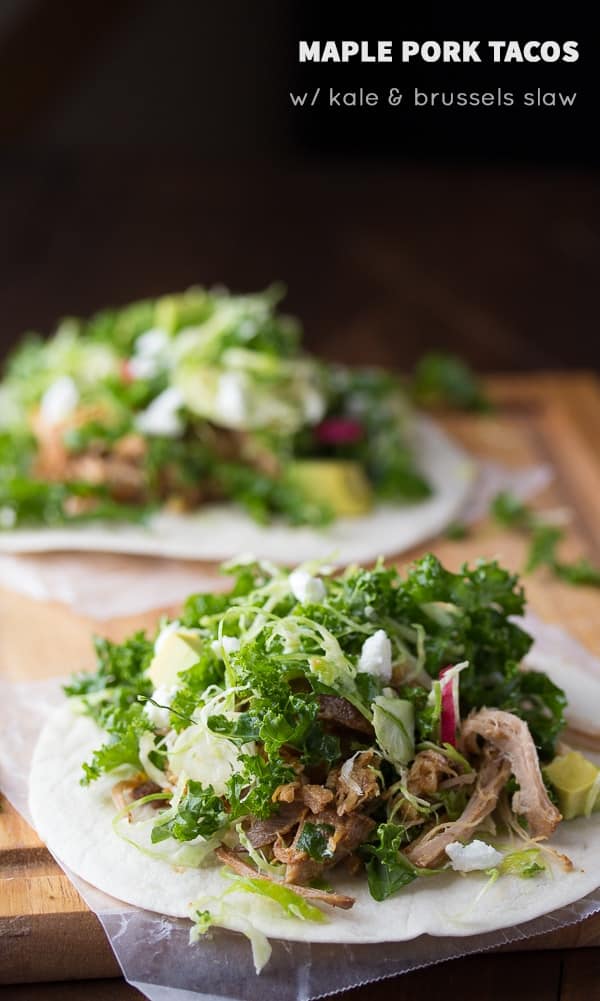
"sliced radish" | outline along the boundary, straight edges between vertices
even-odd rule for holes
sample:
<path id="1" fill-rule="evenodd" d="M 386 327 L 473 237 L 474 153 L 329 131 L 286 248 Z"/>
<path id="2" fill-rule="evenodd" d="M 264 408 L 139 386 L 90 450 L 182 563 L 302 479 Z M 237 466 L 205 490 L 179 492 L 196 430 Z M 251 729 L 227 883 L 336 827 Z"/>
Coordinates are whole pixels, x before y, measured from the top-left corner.
<path id="1" fill-rule="evenodd" d="M 441 692 L 440 742 L 456 746 L 456 732 L 460 718 L 459 707 L 459 674 L 464 665 L 448 666 L 439 671 Z"/>
<path id="2" fill-rule="evenodd" d="M 363 428 L 361 423 L 355 419 L 340 417 L 325 419 L 315 430 L 315 434 L 318 441 L 323 444 L 337 445 L 354 443 L 360 440 L 363 436 Z"/>
<path id="3" fill-rule="evenodd" d="M 123 360 L 120 365 L 120 376 L 123 383 L 130 384 L 134 381 L 134 375 L 131 369 L 130 364 L 128 360 Z"/>

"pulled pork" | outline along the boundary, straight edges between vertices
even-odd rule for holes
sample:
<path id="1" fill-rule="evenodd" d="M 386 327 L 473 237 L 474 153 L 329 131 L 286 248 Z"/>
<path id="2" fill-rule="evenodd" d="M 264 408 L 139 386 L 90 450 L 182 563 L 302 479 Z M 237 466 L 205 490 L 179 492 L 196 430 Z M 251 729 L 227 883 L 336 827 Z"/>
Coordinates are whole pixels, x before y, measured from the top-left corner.
<path id="1" fill-rule="evenodd" d="M 308 899 L 327 904 L 333 907 L 344 909 L 351 909 L 356 899 L 350 896 L 303 886 L 294 886 L 294 892 Z M 235 853 L 222 846 L 215 851 L 216 856 L 225 864 L 235 872 L 243 876 L 275 883 L 279 882 L 265 874 L 258 872 Z"/>
<path id="2" fill-rule="evenodd" d="M 322 873 L 325 868 L 330 868 L 352 855 L 360 845 L 365 841 L 375 825 L 371 818 L 359 813 L 355 813 L 340 817 L 334 809 L 326 809 L 312 818 L 310 822 L 316 825 L 324 825 L 332 828 L 328 843 L 329 857 L 321 861 L 312 859 L 302 850 L 298 848 L 298 842 L 303 830 L 303 824 L 299 826 L 293 841 L 288 847 L 280 836 L 273 846 L 273 856 L 286 865 L 285 882 L 295 884 L 309 881 Z"/>
<path id="3" fill-rule="evenodd" d="M 328 785 L 335 789 L 337 812 L 339 816 L 350 813 L 365 804 L 378 798 L 380 794 L 380 790 L 377 774 L 381 759 L 372 748 L 358 753 L 346 761 L 342 767 L 331 773 L 328 779 Z"/>
<path id="4" fill-rule="evenodd" d="M 163 808 L 165 804 L 164 800 L 156 800 L 136 807 L 136 801 L 153 794 L 163 792 L 160 786 L 149 780 L 143 774 L 128 780 L 124 780 L 115 784 L 110 792 L 114 804 L 118 810 L 122 810 L 129 806 L 136 810 L 136 821 L 152 815 L 156 809 Z"/>
<path id="5" fill-rule="evenodd" d="M 318 696 L 319 705 L 318 719 L 332 723 L 341 728 L 364 734 L 370 737 L 374 737 L 374 731 L 370 722 L 345 698 L 332 695 L 322 694 Z"/>
<path id="6" fill-rule="evenodd" d="M 432 796 L 440 789 L 445 780 L 452 779 L 457 776 L 456 768 L 443 753 L 433 749 L 427 749 L 417 754 L 408 772 L 407 787 L 409 792 L 417 796 Z"/>
<path id="7" fill-rule="evenodd" d="M 510 764 L 510 768 L 520 787 L 513 797 L 511 806 L 514 813 L 527 819 L 528 833 L 533 837 L 549 837 L 563 817 L 550 800 L 542 779 L 537 752 L 527 724 L 513 714 L 502 710 L 484 708 L 471 714 L 462 725 L 462 738 L 465 749 L 471 753 L 477 753 L 480 738 L 492 745 Z"/>
<path id="8" fill-rule="evenodd" d="M 291 831 L 300 821 L 306 813 L 306 808 L 303 802 L 299 801 L 288 802 L 284 801 L 280 803 L 278 812 L 265 820 L 255 819 L 251 821 L 246 833 L 249 841 L 253 848 L 262 848 L 275 842 L 278 837 Z"/>
<path id="9" fill-rule="evenodd" d="M 426 833 L 411 843 L 405 851 L 406 857 L 417 866 L 425 868 L 435 867 L 447 860 L 445 854 L 446 846 L 454 841 L 466 841 L 474 832 L 488 815 L 496 808 L 500 793 L 510 774 L 510 764 L 495 748 L 486 747 L 481 756 L 481 763 L 475 788 L 464 811 L 456 821 L 442 825 Z"/>

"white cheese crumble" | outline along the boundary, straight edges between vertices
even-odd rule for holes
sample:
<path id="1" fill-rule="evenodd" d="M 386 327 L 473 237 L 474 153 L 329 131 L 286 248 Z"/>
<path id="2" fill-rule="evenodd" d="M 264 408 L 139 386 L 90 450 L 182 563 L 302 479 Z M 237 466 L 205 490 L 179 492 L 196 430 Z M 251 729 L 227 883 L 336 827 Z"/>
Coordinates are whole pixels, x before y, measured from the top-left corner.
<path id="1" fill-rule="evenodd" d="M 151 699 L 160 704 L 160 707 L 150 702 L 145 703 L 143 711 L 153 726 L 160 730 L 167 729 L 170 724 L 170 717 L 169 708 L 177 690 L 176 686 L 161 686 L 152 693 Z"/>
<path id="2" fill-rule="evenodd" d="M 231 371 L 222 373 L 219 378 L 214 404 L 214 412 L 215 418 L 220 420 L 227 425 L 241 426 L 246 422 L 248 415 L 248 403 L 247 382 L 243 373 Z"/>
<path id="3" fill-rule="evenodd" d="M 466 872 L 491 869 L 501 863 L 504 856 L 490 845 L 480 840 L 475 840 L 464 846 L 458 841 L 450 843 L 445 850 L 451 862 L 451 868 L 459 872 Z"/>
<path id="4" fill-rule="evenodd" d="M 156 357 L 164 352 L 168 347 L 170 340 L 168 333 L 164 330 L 160 328 L 152 328 L 137 337 L 135 342 L 134 349 L 135 354 L 142 357 Z"/>
<path id="5" fill-rule="evenodd" d="M 165 626 L 164 626 L 156 638 L 154 645 L 154 650 L 155 654 L 159 652 L 164 643 L 167 636 L 175 632 L 180 628 L 180 624 L 179 620 L 174 620 Z"/>
<path id="6" fill-rule="evenodd" d="M 302 603 L 320 603 L 324 600 L 326 593 L 325 583 L 318 577 L 312 576 L 306 571 L 299 569 L 292 571 L 289 577 L 289 583 L 291 591 L 296 600 Z"/>
<path id="7" fill-rule="evenodd" d="M 149 356 L 140 356 L 134 355 L 127 361 L 127 368 L 129 375 L 135 379 L 149 380 L 159 373 L 162 367 L 161 363 L 157 358 Z"/>
<path id="8" fill-rule="evenodd" d="M 212 641 L 211 646 L 213 651 L 219 659 L 224 659 L 224 653 L 228 655 L 240 649 L 240 640 L 236 637 L 232 637 L 224 635 L 221 639 Z"/>
<path id="9" fill-rule="evenodd" d="M 166 367 L 167 360 L 167 352 L 170 342 L 168 333 L 160 328 L 151 328 L 136 339 L 134 346 L 134 352 L 128 363 L 128 370 L 135 379 L 149 379 L 153 377 Z"/>
<path id="10" fill-rule="evenodd" d="M 381 678 L 386 681 L 391 680 L 392 670 L 392 648 L 390 640 L 385 631 L 380 629 L 371 636 L 367 638 L 363 644 L 358 664 L 358 670 Z"/>
<path id="11" fill-rule="evenodd" d="M 79 392 L 75 383 L 70 376 L 66 375 L 54 381 L 43 394 L 40 407 L 40 416 L 43 423 L 50 425 L 56 425 L 65 420 L 75 409 L 79 401 Z"/>
<path id="12" fill-rule="evenodd" d="M 183 423 L 177 412 L 183 405 L 184 401 L 181 392 L 175 387 L 169 387 L 157 396 L 144 411 L 136 416 L 136 427 L 143 433 L 151 435 L 163 435 L 169 437 L 175 437 L 181 434 L 183 430 Z"/>
<path id="13" fill-rule="evenodd" d="M 316 425 L 323 417 L 326 410 L 326 404 L 323 395 L 313 387 L 305 387 L 302 397 L 302 406 L 305 419 L 310 425 Z"/>

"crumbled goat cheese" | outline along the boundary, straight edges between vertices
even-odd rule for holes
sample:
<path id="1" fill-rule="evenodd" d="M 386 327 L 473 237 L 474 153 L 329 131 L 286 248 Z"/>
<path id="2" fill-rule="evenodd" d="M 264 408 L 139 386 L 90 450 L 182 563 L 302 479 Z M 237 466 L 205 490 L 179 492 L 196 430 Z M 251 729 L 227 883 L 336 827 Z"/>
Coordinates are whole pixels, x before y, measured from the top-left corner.
<path id="1" fill-rule="evenodd" d="M 314 425 L 320 422 L 324 415 L 326 410 L 326 405 L 325 400 L 322 394 L 312 387 L 306 387 L 302 397 L 302 405 L 305 419 L 310 425 Z"/>
<path id="2" fill-rule="evenodd" d="M 392 648 L 391 643 L 385 631 L 380 629 L 367 639 L 363 644 L 358 664 L 358 670 L 381 678 L 386 681 L 391 680 L 392 668 Z"/>
<path id="3" fill-rule="evenodd" d="M 136 422 L 137 428 L 143 433 L 151 435 L 163 435 L 169 437 L 175 437 L 181 434 L 183 430 L 183 423 L 177 412 L 182 406 L 184 402 L 180 391 L 175 387 L 169 387 L 157 396 L 144 411 L 137 415 Z"/>
<path id="4" fill-rule="evenodd" d="M 168 708 L 171 704 L 177 690 L 175 686 L 161 686 L 153 692 L 151 698 L 160 705 L 154 705 L 153 702 L 146 702 L 143 711 L 153 726 L 160 730 L 167 729 L 170 724 L 170 713 Z"/>
<path id="5" fill-rule="evenodd" d="M 170 342 L 169 334 L 161 328 L 152 328 L 137 337 L 134 346 L 134 350 L 135 354 L 141 357 L 156 357 L 164 352 L 167 348 Z"/>
<path id="6" fill-rule="evenodd" d="M 228 655 L 233 652 L 236 652 L 240 647 L 240 640 L 236 637 L 222 636 L 221 640 L 212 640 L 211 647 L 213 651 L 219 659 L 224 659 L 224 653 Z"/>
<path id="7" fill-rule="evenodd" d="M 40 407 L 40 416 L 43 423 L 50 425 L 56 425 L 65 420 L 75 409 L 79 401 L 79 392 L 75 383 L 70 376 L 62 376 L 53 382 L 43 394 Z"/>
<path id="8" fill-rule="evenodd" d="M 153 377 L 166 367 L 167 356 L 166 354 L 170 341 L 168 333 L 160 328 L 151 328 L 136 339 L 134 346 L 134 352 L 127 364 L 131 376 L 136 379 L 149 379 Z"/>
<path id="9" fill-rule="evenodd" d="M 137 379 L 147 380 L 152 378 L 160 372 L 162 366 L 158 358 L 151 356 L 140 356 L 134 355 L 127 361 L 127 370 L 132 378 Z"/>
<path id="10" fill-rule="evenodd" d="M 214 405 L 215 416 L 227 425 L 239 426 L 244 424 L 248 415 L 247 387 L 244 375 L 238 372 L 224 372 L 219 379 Z"/>
<path id="11" fill-rule="evenodd" d="M 311 575 L 306 571 L 299 569 L 292 572 L 289 577 L 289 584 L 292 593 L 297 600 L 302 603 L 320 603 L 324 600 L 326 593 L 326 589 L 323 582 L 319 577 L 315 577 Z"/>
<path id="12" fill-rule="evenodd" d="M 464 846 L 458 841 L 450 843 L 446 848 L 446 853 L 450 860 L 452 869 L 461 872 L 467 872 L 479 870 L 486 870 L 497 866 L 503 859 L 503 855 L 490 845 L 480 840 L 475 840 Z"/>

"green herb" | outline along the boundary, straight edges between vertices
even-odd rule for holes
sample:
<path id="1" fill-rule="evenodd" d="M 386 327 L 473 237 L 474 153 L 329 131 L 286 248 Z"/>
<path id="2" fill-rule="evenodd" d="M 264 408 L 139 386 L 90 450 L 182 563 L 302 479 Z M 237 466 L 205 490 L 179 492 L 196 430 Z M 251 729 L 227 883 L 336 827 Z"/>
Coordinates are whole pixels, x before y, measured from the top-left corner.
<path id="1" fill-rule="evenodd" d="M 410 840 L 405 827 L 391 823 L 384 823 L 379 826 L 376 833 L 376 841 L 371 844 L 364 844 L 360 851 L 366 859 L 366 868 L 370 893 L 375 900 L 383 901 L 420 877 L 434 874 L 440 871 L 415 867 L 400 850 Z"/>
<path id="2" fill-rule="evenodd" d="M 139 631 L 120 644 L 104 638 L 94 637 L 94 644 L 97 662 L 97 669 L 95 673 L 84 673 L 74 676 L 70 683 L 64 686 L 66 696 L 81 696 L 119 686 L 133 688 L 137 693 L 141 686 L 143 695 L 147 685 L 144 674 L 150 663 L 153 655 L 153 644 L 143 631 Z"/>
<path id="3" fill-rule="evenodd" d="M 540 849 L 536 848 L 531 848 L 513 852 L 506 855 L 497 868 L 501 875 L 505 875 L 509 874 L 516 875 L 522 878 L 533 878 L 541 872 L 545 871 L 546 867 L 542 858 Z"/>
<path id="4" fill-rule="evenodd" d="M 221 798 L 216 795 L 212 786 L 204 787 L 198 782 L 189 779 L 185 793 L 178 805 L 176 813 L 166 821 L 159 819 L 152 829 L 151 839 L 153 843 L 158 843 L 170 837 L 183 842 L 191 841 L 200 836 L 207 840 L 228 822 Z"/>
<path id="5" fill-rule="evenodd" d="M 94 752 L 90 763 L 83 763 L 82 767 L 84 774 L 80 784 L 86 785 L 98 779 L 103 773 L 111 771 L 123 765 L 128 765 L 139 768 L 141 767 L 139 755 L 139 736 L 150 726 L 137 714 L 129 719 L 129 725 L 120 730 L 114 730 L 109 741 Z"/>
<path id="6" fill-rule="evenodd" d="M 532 572 L 541 566 L 548 566 L 554 569 L 557 565 L 556 552 L 557 546 L 564 536 L 564 532 L 561 528 L 549 524 L 537 523 L 532 529 L 530 546 L 525 569 L 526 574 Z"/>
<path id="7" fill-rule="evenodd" d="M 426 406 L 444 406 L 456 409 L 479 412 L 491 411 L 491 404 L 476 376 L 466 363 L 454 355 L 441 353 L 430 353 L 421 358 L 415 369 L 412 380 L 412 395 L 419 404 Z"/>
<path id="8" fill-rule="evenodd" d="M 461 541 L 468 537 L 469 529 L 467 525 L 463 522 L 455 521 L 448 525 L 445 531 L 446 538 L 452 541 Z"/>
<path id="9" fill-rule="evenodd" d="M 294 781 L 295 771 L 281 759 L 273 758 L 267 761 L 257 755 L 240 755 L 241 769 L 231 776 L 227 784 L 226 796 L 231 808 L 230 820 L 238 819 L 247 814 L 262 819 L 268 817 L 278 809 L 278 805 L 271 800 L 277 786 Z"/>
<path id="10" fill-rule="evenodd" d="M 311 859 L 321 862 L 333 857 L 333 852 L 329 847 L 329 838 L 334 832 L 335 828 L 329 824 L 315 824 L 307 822 L 304 823 L 300 834 L 296 842 L 296 848 L 300 851 L 304 851 Z"/>
<path id="11" fill-rule="evenodd" d="M 600 587 L 600 568 L 593 565 L 585 557 L 569 564 L 561 562 L 556 562 L 553 568 L 556 575 L 561 579 L 575 586 L 579 586 Z"/>
<path id="12" fill-rule="evenodd" d="M 152 686 L 145 673 L 153 655 L 153 645 L 143 632 L 138 632 L 120 645 L 96 636 L 94 641 L 97 661 L 97 672 L 77 674 L 64 688 L 65 694 L 80 699 L 85 712 L 104 730 L 110 735 L 107 743 L 94 753 L 91 763 L 84 765 L 84 785 L 98 778 L 104 773 L 124 764 L 140 767 L 138 744 L 142 732 L 153 729 L 138 698 L 151 696 Z"/>
<path id="13" fill-rule="evenodd" d="M 504 526 L 521 530 L 530 535 L 530 544 L 524 572 L 529 573 L 543 566 L 548 567 L 556 577 L 575 586 L 600 587 L 600 569 L 584 558 L 567 564 L 560 560 L 557 553 L 558 547 L 565 537 L 565 531 L 560 527 L 544 521 L 543 517 L 509 492 L 501 492 L 492 501 L 491 512 L 497 521 Z"/>
<path id="14" fill-rule="evenodd" d="M 208 644 L 199 655 L 198 662 L 178 676 L 178 687 L 171 704 L 171 708 L 174 714 L 171 718 L 173 728 L 178 731 L 184 729 L 188 724 L 187 722 L 195 710 L 204 704 L 204 693 L 210 686 L 222 684 L 224 679 L 224 664 L 216 656 Z"/>
<path id="15" fill-rule="evenodd" d="M 509 491 L 501 491 L 493 498 L 490 509 L 493 516 L 502 526 L 513 528 L 522 528 L 529 529 L 535 521 L 535 512 L 521 500 Z"/>

